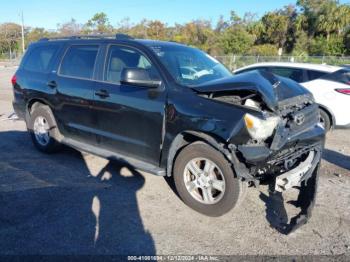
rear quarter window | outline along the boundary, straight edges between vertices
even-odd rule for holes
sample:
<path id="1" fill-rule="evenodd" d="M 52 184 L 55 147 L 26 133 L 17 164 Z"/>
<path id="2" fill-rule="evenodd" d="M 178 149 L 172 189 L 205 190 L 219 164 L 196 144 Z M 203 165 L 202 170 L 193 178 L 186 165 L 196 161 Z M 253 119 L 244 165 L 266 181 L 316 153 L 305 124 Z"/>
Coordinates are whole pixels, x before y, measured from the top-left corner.
<path id="1" fill-rule="evenodd" d="M 29 50 L 28 54 L 23 63 L 22 68 L 25 70 L 35 72 L 48 72 L 50 68 L 49 68 L 55 56 L 55 55 L 59 48 L 59 46 L 55 45 L 47 45 L 43 46 L 40 46 L 34 47 L 30 50 Z"/>
<path id="2" fill-rule="evenodd" d="M 330 74 L 327 74 L 322 77 L 322 79 L 323 79 L 336 82 L 345 84 L 350 85 L 350 70 L 342 69 L 340 70 L 339 70 Z"/>
<path id="3" fill-rule="evenodd" d="M 60 67 L 59 73 L 64 76 L 74 77 L 79 78 L 92 79 L 94 71 L 95 63 L 98 52 L 99 46 L 97 45 L 78 45 L 69 47 L 65 54 Z"/>

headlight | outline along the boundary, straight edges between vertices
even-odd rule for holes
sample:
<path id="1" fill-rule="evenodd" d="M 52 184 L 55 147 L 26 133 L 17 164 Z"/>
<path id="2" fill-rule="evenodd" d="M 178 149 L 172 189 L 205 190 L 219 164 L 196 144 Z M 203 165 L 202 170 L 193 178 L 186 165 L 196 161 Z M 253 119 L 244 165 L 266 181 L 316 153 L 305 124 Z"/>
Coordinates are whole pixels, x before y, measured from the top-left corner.
<path id="1" fill-rule="evenodd" d="M 266 139 L 272 135 L 279 122 L 280 118 L 278 117 L 269 117 L 265 119 L 262 119 L 249 114 L 245 114 L 244 117 L 245 124 L 247 129 L 249 133 L 252 138 L 258 140 L 262 140 Z"/>

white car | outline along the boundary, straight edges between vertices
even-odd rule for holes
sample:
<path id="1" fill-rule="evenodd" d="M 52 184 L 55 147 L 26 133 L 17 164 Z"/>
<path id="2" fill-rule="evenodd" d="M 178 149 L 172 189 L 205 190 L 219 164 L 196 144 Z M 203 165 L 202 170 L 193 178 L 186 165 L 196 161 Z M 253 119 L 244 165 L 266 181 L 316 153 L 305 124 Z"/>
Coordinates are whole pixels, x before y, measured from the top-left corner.
<path id="1" fill-rule="evenodd" d="M 333 128 L 350 128 L 350 68 L 325 65 L 316 64 L 300 63 L 268 62 L 270 63 L 259 63 L 247 66 L 234 71 L 234 74 L 238 74 L 254 70 L 262 70 L 270 72 L 280 76 L 289 78 L 299 83 L 310 91 L 313 95 L 321 110 L 320 113 L 320 120 L 326 130 Z"/>

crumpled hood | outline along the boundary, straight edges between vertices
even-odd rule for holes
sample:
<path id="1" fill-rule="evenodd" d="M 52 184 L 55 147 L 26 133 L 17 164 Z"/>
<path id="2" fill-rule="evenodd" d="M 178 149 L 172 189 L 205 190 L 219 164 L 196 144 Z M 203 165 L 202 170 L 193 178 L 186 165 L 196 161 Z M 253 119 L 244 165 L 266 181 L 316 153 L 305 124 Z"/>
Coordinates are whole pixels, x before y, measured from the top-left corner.
<path id="1" fill-rule="evenodd" d="M 196 86 L 190 87 L 194 90 L 200 93 L 206 93 L 222 91 L 236 90 L 248 90 L 260 94 L 262 99 L 270 109 L 274 111 L 278 109 L 279 105 L 283 104 L 283 101 L 300 96 L 306 95 L 312 97 L 311 93 L 299 84 L 287 78 L 277 76 L 268 72 L 257 70 L 233 76 L 212 81 Z"/>

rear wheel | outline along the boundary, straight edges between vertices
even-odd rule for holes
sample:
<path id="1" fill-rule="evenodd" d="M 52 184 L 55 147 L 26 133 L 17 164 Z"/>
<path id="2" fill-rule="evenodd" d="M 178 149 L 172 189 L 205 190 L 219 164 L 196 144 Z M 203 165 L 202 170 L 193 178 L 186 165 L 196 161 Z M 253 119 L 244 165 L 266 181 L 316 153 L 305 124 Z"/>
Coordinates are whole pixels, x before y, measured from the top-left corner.
<path id="1" fill-rule="evenodd" d="M 230 164 L 221 153 L 210 146 L 202 142 L 196 142 L 189 145 L 182 150 L 176 160 L 174 167 L 174 179 L 176 188 L 183 201 L 190 207 L 199 212 L 209 216 L 219 216 L 224 214 L 231 210 L 238 202 L 243 191 L 244 186 L 240 180 L 235 178 Z"/>
<path id="2" fill-rule="evenodd" d="M 56 151 L 60 149 L 60 143 L 55 139 L 57 131 L 57 126 L 53 115 L 50 108 L 48 106 L 40 104 L 40 105 L 35 106 L 30 115 L 29 122 L 28 120 L 27 126 L 31 136 L 33 142 L 37 149 L 43 152 L 47 153 L 51 153 Z"/>
<path id="3" fill-rule="evenodd" d="M 327 132 L 330 130 L 331 126 L 331 121 L 329 116 L 327 112 L 326 112 L 322 109 L 320 109 L 320 122 L 323 127 L 324 127 Z"/>

